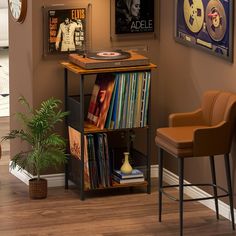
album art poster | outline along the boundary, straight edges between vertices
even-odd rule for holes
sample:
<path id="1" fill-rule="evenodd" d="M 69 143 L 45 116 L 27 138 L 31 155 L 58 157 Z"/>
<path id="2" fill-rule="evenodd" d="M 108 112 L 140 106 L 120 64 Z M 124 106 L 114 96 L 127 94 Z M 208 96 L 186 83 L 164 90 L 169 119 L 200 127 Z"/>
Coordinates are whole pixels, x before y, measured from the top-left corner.
<path id="1" fill-rule="evenodd" d="M 47 9 L 48 18 L 47 16 L 48 30 L 48 37 L 47 39 L 48 43 L 47 48 L 48 46 L 48 53 L 60 53 L 84 51 L 85 49 L 86 37 L 85 39 L 86 33 L 86 8 L 75 8 L 71 9 Z"/>
<path id="2" fill-rule="evenodd" d="M 176 22 L 175 37 L 178 42 L 187 44 L 188 45 L 203 49 L 213 54 L 228 60 L 232 61 L 232 16 L 232 9 L 233 5 L 232 0 L 176 0 Z"/>
<path id="3" fill-rule="evenodd" d="M 133 33 L 154 32 L 154 0 L 115 0 L 115 34 Z"/>

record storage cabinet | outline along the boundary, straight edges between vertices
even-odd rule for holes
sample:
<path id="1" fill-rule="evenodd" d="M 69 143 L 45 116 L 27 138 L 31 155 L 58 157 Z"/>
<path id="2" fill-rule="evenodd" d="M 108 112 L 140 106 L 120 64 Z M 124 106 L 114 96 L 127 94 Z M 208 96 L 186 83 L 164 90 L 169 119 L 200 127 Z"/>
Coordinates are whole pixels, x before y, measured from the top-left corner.
<path id="1" fill-rule="evenodd" d="M 84 69 L 68 61 L 59 62 L 64 69 L 64 88 L 65 110 L 70 112 L 69 116 L 65 118 L 66 132 L 68 135 L 68 125 L 80 132 L 81 135 L 80 142 L 81 151 L 80 149 L 81 158 L 79 159 L 70 154 L 69 143 L 67 148 L 68 158 L 65 168 L 65 188 L 68 189 L 69 181 L 73 182 L 78 187 L 81 200 L 85 200 L 86 192 L 91 191 L 96 191 L 104 189 L 143 187 L 146 189 L 147 193 L 151 193 L 150 161 L 151 130 L 150 126 L 151 122 L 150 110 L 151 98 L 150 94 L 151 92 L 151 77 L 150 80 L 150 87 L 148 107 L 147 125 L 144 127 L 116 129 L 100 129 L 95 126 L 87 125 L 87 121 L 85 121 L 90 100 L 90 96 L 84 93 L 84 86 L 90 75 L 96 75 L 100 73 L 145 72 L 150 72 L 157 66 L 151 63 L 149 65 L 137 66 L 131 66 L 111 68 L 93 69 Z M 98 188 L 94 190 L 86 189 L 84 185 L 84 156 L 85 152 L 84 147 L 84 135 L 89 134 L 95 134 L 98 133 L 107 133 L 109 139 L 109 134 L 119 134 L 126 136 L 125 140 L 126 146 L 124 151 L 129 151 L 133 156 L 134 160 L 138 160 L 143 158 L 145 168 L 144 173 L 145 181 L 136 183 L 121 184 L 113 182 L 112 186 Z M 135 150 L 132 144 L 131 137 L 136 131 L 141 129 L 145 132 L 146 149 L 145 153 Z M 68 90 L 70 80 L 75 80 L 73 79 L 79 80 L 78 95 L 70 95 Z M 113 152 L 118 153 L 123 149 L 118 150 L 114 148 Z M 69 79 L 71 73 L 76 75 Z M 114 155 L 117 159 L 117 155 Z M 69 141 L 69 134 L 68 136 L 67 135 Z"/>

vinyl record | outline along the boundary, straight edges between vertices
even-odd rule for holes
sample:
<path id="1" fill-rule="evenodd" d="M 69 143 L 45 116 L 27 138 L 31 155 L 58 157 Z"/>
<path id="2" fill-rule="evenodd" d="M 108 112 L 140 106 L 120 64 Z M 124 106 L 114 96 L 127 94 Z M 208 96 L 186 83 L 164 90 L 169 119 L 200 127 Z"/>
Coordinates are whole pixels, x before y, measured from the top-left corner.
<path id="1" fill-rule="evenodd" d="M 227 26 L 227 21 L 225 12 L 224 7 L 220 1 L 218 0 L 210 0 L 206 8 L 206 17 L 205 15 L 206 21 L 207 29 L 210 36 L 213 40 L 217 41 L 221 41 L 223 38 L 225 34 Z"/>
<path id="2" fill-rule="evenodd" d="M 120 50 L 116 50 L 114 51 L 106 51 L 92 52 L 88 52 L 86 55 L 87 58 L 89 58 L 97 60 L 115 60 L 126 59 L 130 58 L 131 54 L 128 52 L 127 52 Z"/>
<path id="3" fill-rule="evenodd" d="M 203 25 L 204 19 L 204 7 L 202 1 L 203 0 L 184 0 L 184 2 L 183 9 L 185 22 L 190 31 L 194 33 L 198 33 L 201 29 Z"/>

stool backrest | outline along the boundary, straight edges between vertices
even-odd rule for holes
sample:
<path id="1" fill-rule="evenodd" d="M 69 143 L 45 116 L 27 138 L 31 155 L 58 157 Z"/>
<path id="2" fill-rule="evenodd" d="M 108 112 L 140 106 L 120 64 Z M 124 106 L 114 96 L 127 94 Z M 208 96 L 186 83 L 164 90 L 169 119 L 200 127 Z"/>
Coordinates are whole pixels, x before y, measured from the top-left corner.
<path id="1" fill-rule="evenodd" d="M 230 152 L 233 137 L 235 129 L 236 113 L 236 94 L 230 93 L 231 92 L 215 91 L 208 91 L 204 94 L 202 104 L 203 117 L 205 124 L 209 126 L 213 126 L 217 125 L 221 122 L 226 122 L 227 129 L 224 129 L 224 134 L 222 134 L 222 141 L 225 145 L 225 152 Z"/>
<path id="2" fill-rule="evenodd" d="M 217 125 L 218 124 L 223 121 L 230 122 L 230 125 L 234 125 L 236 116 L 236 94 L 231 93 L 227 92 L 217 91 L 208 91 L 204 94 L 202 104 L 203 117 L 206 125 L 211 126 Z"/>

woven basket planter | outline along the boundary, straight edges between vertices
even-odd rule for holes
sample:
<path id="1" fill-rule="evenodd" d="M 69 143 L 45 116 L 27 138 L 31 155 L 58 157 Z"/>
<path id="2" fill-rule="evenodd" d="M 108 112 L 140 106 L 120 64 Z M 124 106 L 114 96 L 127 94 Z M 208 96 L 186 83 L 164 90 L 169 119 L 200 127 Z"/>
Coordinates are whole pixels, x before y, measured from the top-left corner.
<path id="1" fill-rule="evenodd" d="M 47 197 L 47 181 L 46 179 L 42 179 L 38 180 L 37 178 L 34 178 L 29 180 L 29 197 L 32 199 L 42 199 Z"/>

